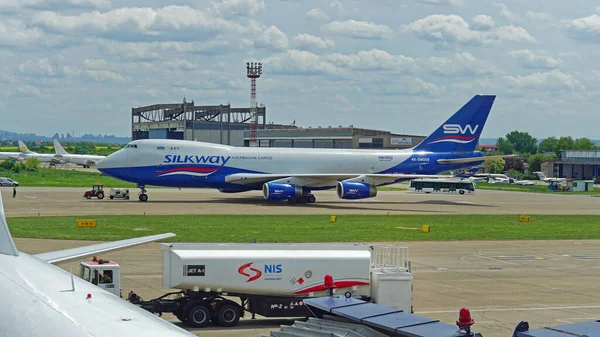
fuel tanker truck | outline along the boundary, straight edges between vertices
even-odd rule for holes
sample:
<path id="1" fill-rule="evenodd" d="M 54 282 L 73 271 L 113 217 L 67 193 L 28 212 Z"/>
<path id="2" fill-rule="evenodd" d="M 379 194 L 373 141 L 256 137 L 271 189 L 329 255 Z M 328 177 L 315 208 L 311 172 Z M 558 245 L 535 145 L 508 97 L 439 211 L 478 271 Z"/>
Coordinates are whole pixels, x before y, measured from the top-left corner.
<path id="1" fill-rule="evenodd" d="M 172 313 L 181 321 L 190 327 L 203 327 L 213 324 L 226 327 L 235 326 L 246 312 L 267 317 L 307 317 L 311 315 L 303 302 L 305 298 L 325 296 L 333 292 L 412 313 L 412 278 L 407 247 L 385 245 L 333 244 L 207 244 L 163 243 L 163 288 L 173 290 L 155 299 L 145 301 L 133 291 L 128 292 L 127 300 L 155 314 Z M 95 258 L 93 261 L 81 262 L 81 277 L 116 295 L 121 296 L 119 264 Z"/>

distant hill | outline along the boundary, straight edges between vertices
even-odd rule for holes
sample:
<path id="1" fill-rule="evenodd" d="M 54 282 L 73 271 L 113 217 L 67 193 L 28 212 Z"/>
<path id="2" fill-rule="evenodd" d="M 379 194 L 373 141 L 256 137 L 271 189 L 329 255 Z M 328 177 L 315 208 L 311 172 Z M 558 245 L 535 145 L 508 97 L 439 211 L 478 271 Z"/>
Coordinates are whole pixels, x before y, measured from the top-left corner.
<path id="1" fill-rule="evenodd" d="M 67 133 L 66 136 L 63 134 L 56 134 L 51 137 L 43 136 L 39 136 L 34 133 L 18 133 L 0 130 L 0 141 L 17 141 L 19 140 L 28 142 L 39 141 L 47 141 L 51 142 L 55 137 L 61 142 L 83 142 L 100 143 L 121 144 L 125 144 L 131 141 L 131 137 L 120 137 L 112 135 L 99 135 L 85 134 L 80 137 L 74 137 Z"/>
<path id="2" fill-rule="evenodd" d="M 480 138 L 479 140 L 479 144 L 482 145 L 496 145 L 497 139 L 498 138 Z M 596 145 L 600 146 L 600 140 L 591 140 L 596 143 Z M 545 139 L 543 137 L 542 139 L 538 139 L 538 144 Z M 577 138 L 576 136 L 575 138 Z"/>

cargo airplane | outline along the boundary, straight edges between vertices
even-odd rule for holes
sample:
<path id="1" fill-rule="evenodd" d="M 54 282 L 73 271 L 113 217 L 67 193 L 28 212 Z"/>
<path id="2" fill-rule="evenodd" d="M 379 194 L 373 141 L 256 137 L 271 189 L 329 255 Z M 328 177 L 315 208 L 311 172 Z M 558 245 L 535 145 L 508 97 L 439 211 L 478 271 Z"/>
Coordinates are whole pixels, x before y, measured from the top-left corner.
<path id="1" fill-rule="evenodd" d="M 18 336 L 37 337 L 84 337 L 99 336 L 122 337 L 136 336 L 173 337 L 196 336 L 171 323 L 92 284 L 52 264 L 81 258 L 93 254 L 106 252 L 175 236 L 171 233 L 162 234 L 31 255 L 18 251 L 8 228 L 0 195 L 0 310 L 2 314 L 2 322 L 0 326 L 0 337 L 14 337 Z"/>
<path id="2" fill-rule="evenodd" d="M 138 200 L 147 201 L 145 185 L 198 188 L 215 188 L 226 193 L 262 190 L 264 199 L 314 203 L 316 199 L 311 191 L 335 188 L 338 196 L 343 199 L 361 199 L 377 196 L 377 186 L 418 178 L 447 177 L 438 174 L 444 172 L 480 165 L 484 160 L 484 154 L 475 148 L 495 99 L 495 95 L 476 95 L 427 138 L 414 148 L 401 150 L 334 149 L 237 147 L 210 143 L 179 140 L 149 139 L 132 141 L 124 148 L 108 156 L 97 164 L 97 169 L 107 175 L 123 180 L 136 183 L 141 190 Z"/>
<path id="3" fill-rule="evenodd" d="M 90 166 L 94 165 L 106 156 L 93 155 L 79 154 L 70 154 L 65 150 L 57 139 L 54 139 L 53 141 L 55 149 L 55 153 L 56 153 L 55 157 L 65 162 L 72 163 L 78 165 L 89 168 Z"/>

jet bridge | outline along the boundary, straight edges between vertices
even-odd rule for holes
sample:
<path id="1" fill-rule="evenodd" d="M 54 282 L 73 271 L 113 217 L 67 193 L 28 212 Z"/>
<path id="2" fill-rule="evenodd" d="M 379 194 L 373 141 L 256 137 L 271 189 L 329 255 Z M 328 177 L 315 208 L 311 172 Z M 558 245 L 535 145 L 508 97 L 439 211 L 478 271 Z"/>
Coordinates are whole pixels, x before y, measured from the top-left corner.
<path id="1" fill-rule="evenodd" d="M 459 330 L 457 326 L 444 323 L 436 320 L 423 317 L 364 301 L 343 296 L 330 296 L 317 298 L 305 299 L 304 303 L 316 317 L 333 316 L 332 319 L 310 319 L 306 322 L 295 322 L 292 327 L 282 327 L 280 331 L 271 332 L 272 337 L 286 337 L 299 336 L 310 337 L 333 336 L 364 337 L 380 337 L 385 336 L 408 337 L 484 337 L 480 334 L 471 330 L 470 334 L 463 330 Z"/>

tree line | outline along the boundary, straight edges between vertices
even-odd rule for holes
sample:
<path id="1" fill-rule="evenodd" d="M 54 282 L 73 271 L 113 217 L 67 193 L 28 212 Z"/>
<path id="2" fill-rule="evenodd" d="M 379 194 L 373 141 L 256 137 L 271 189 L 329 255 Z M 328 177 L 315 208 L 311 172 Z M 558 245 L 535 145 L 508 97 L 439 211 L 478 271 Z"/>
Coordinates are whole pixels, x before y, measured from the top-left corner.
<path id="1" fill-rule="evenodd" d="M 542 162 L 546 160 L 557 158 L 561 151 L 568 150 L 599 150 L 600 148 L 591 140 L 585 137 L 574 139 L 570 136 L 566 137 L 549 137 L 543 140 L 538 145 L 538 140 L 527 132 L 523 132 L 515 130 L 498 139 L 496 143 L 498 147 L 498 154 L 520 154 L 522 157 L 510 157 L 485 160 L 484 169 L 489 173 L 495 173 L 508 172 L 516 175 L 525 171 L 525 164 L 527 162 L 529 175 L 523 178 L 530 179 L 538 179 L 530 172 L 540 171 Z"/>

